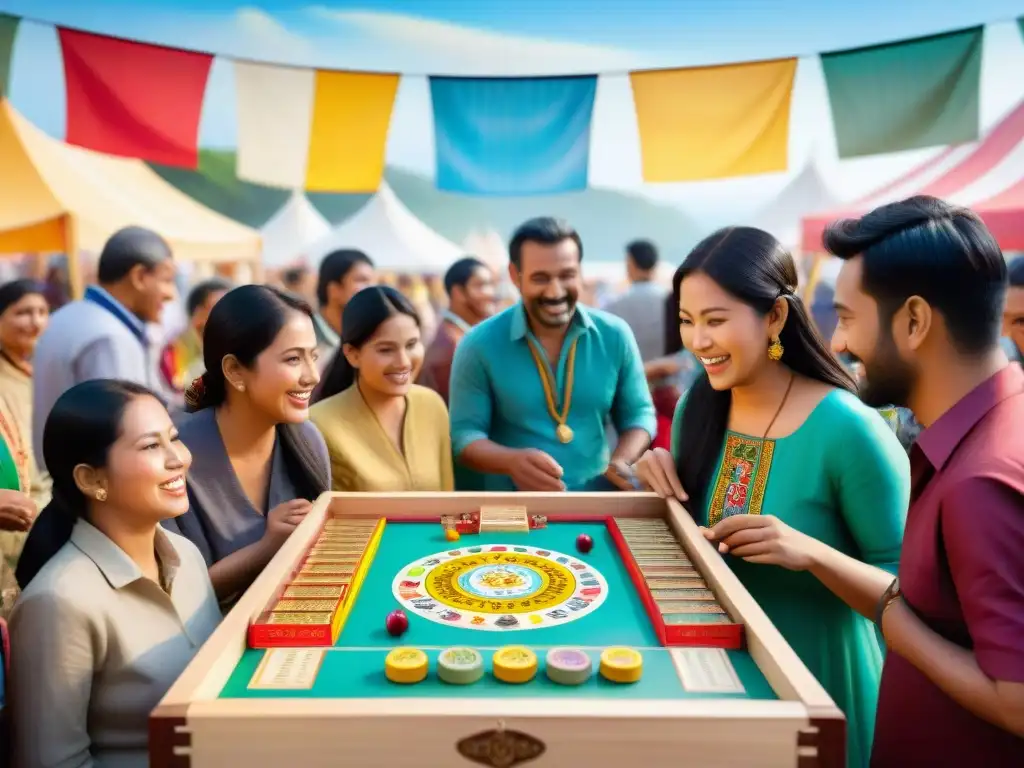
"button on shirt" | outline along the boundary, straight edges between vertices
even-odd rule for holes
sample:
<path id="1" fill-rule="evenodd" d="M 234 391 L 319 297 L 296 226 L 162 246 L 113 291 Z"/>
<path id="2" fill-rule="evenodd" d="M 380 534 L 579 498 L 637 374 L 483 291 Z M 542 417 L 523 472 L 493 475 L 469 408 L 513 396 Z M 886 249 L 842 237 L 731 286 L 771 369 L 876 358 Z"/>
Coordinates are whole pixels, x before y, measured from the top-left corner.
<path id="1" fill-rule="evenodd" d="M 912 493 L 899 569 L 901 586 L 906 602 L 931 629 L 961 647 L 971 649 L 981 670 L 992 679 L 1024 684 L 1024 371 L 1012 364 L 979 386 L 921 433 L 911 451 Z M 872 765 L 881 768 L 1024 765 L 1024 740 L 979 718 L 964 709 L 897 653 L 889 652 L 885 662 L 878 705 Z"/>
<path id="2" fill-rule="evenodd" d="M 457 458 L 469 444 L 485 438 L 512 449 L 535 448 L 548 453 L 565 470 L 563 479 L 569 490 L 588 490 L 599 487 L 610 456 L 604 425 L 609 418 L 619 433 L 639 428 L 653 435 L 657 423 L 637 344 L 625 321 L 601 311 L 577 306 L 555 368 L 556 410 L 562 410 L 568 354 L 574 340 L 578 339 L 570 410 L 566 424 L 575 432 L 573 440 L 565 445 L 556 438 L 556 423 L 548 411 L 540 374 L 528 345 L 533 343 L 542 360 L 548 361 L 543 348 L 529 329 L 521 302 L 472 328 L 455 351 L 450 384 L 450 414 L 453 450 Z M 489 475 L 483 477 L 484 491 L 515 490 L 510 477 Z"/>
<path id="3" fill-rule="evenodd" d="M 167 591 L 144 576 L 138 567 L 113 541 L 84 520 L 77 521 L 70 540 L 38 573 L 17 601 L 11 620 L 12 646 L 11 692 L 16 768 L 145 768 L 148 764 L 148 716 L 218 624 L 221 616 L 204 561 L 195 546 L 182 537 L 157 528 L 155 547 Z"/>

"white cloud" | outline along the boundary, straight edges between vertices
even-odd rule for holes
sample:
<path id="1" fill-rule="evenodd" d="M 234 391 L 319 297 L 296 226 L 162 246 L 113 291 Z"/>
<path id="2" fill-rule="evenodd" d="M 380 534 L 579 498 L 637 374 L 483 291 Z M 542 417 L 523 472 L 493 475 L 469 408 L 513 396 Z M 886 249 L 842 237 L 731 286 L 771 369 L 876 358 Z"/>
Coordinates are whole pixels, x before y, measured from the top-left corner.
<path id="1" fill-rule="evenodd" d="M 307 59 L 315 53 L 315 49 L 308 39 L 289 30 L 272 16 L 257 8 L 244 7 L 236 10 L 233 19 L 233 34 L 238 36 L 240 45 L 252 51 L 259 51 L 260 58 L 290 63 L 298 59 Z"/>
<path id="2" fill-rule="evenodd" d="M 385 68 L 423 72 L 426 66 L 431 73 L 469 76 L 518 76 L 552 74 L 582 74 L 642 67 L 641 54 L 623 49 L 506 34 L 434 20 L 397 14 L 360 11 L 339 11 L 317 6 L 307 10 L 314 17 L 340 25 L 359 43 L 359 49 L 376 52 L 375 58 L 391 62 Z"/>

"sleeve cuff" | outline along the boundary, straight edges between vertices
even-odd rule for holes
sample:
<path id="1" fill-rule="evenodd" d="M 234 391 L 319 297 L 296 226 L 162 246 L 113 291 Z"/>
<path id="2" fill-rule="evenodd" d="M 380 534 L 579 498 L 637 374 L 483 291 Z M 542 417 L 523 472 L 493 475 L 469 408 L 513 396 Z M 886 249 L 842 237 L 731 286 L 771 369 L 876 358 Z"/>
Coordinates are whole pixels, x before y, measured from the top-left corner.
<path id="1" fill-rule="evenodd" d="M 452 436 L 452 447 L 454 455 L 457 459 L 467 447 L 476 441 L 490 439 L 486 432 L 478 430 L 472 430 L 470 431 L 463 431 L 457 432 L 453 431 Z"/>
<path id="2" fill-rule="evenodd" d="M 641 429 L 648 433 L 652 441 L 655 438 L 657 430 L 657 423 L 656 416 L 652 415 L 640 417 L 627 422 L 620 426 L 616 426 L 619 433 L 637 429 Z"/>

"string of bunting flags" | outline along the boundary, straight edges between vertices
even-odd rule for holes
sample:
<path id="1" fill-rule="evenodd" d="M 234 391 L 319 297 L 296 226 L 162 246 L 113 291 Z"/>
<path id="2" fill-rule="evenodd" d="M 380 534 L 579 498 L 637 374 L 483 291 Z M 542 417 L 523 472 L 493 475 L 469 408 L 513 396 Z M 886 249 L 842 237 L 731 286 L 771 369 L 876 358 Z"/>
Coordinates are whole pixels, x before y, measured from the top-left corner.
<path id="1" fill-rule="evenodd" d="M 401 74 L 310 69 L 232 59 L 236 86 L 238 178 L 264 185 L 321 192 L 375 192 L 383 176 L 387 137 Z M 539 195 L 578 191 L 587 187 L 593 111 L 600 75 L 547 77 L 429 77 L 436 152 L 436 184 L 440 190 L 471 195 Z M 647 182 L 701 181 L 787 170 L 791 104 L 798 57 L 716 66 L 636 71 L 629 73 L 639 133 L 643 179 Z M 820 53 L 840 159 L 973 141 L 979 135 L 979 99 L 984 27 L 976 27 L 869 47 Z M 192 169 L 197 166 L 199 124 L 213 56 L 57 27 L 66 81 L 67 142 L 102 152 Z M 19 18 L 0 13 L 0 98 L 6 93 Z"/>

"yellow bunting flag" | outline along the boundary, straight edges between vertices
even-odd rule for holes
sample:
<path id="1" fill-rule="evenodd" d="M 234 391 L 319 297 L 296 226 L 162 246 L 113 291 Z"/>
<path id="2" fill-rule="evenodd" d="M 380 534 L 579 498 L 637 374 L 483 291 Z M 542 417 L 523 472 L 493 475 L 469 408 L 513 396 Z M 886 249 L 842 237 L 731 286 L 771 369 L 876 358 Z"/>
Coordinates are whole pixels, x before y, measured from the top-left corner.
<path id="1" fill-rule="evenodd" d="M 377 190 L 382 178 L 389 125 L 399 81 L 399 75 L 308 70 L 242 62 L 235 63 L 238 122 L 238 176 L 245 180 L 270 186 L 326 192 L 372 192 Z"/>
<path id="2" fill-rule="evenodd" d="M 796 58 L 725 66 L 640 72 L 630 74 L 640 135 L 643 177 L 646 182 L 670 182 L 703 180 L 784 171 L 787 166 L 791 94 L 797 65 Z"/>

